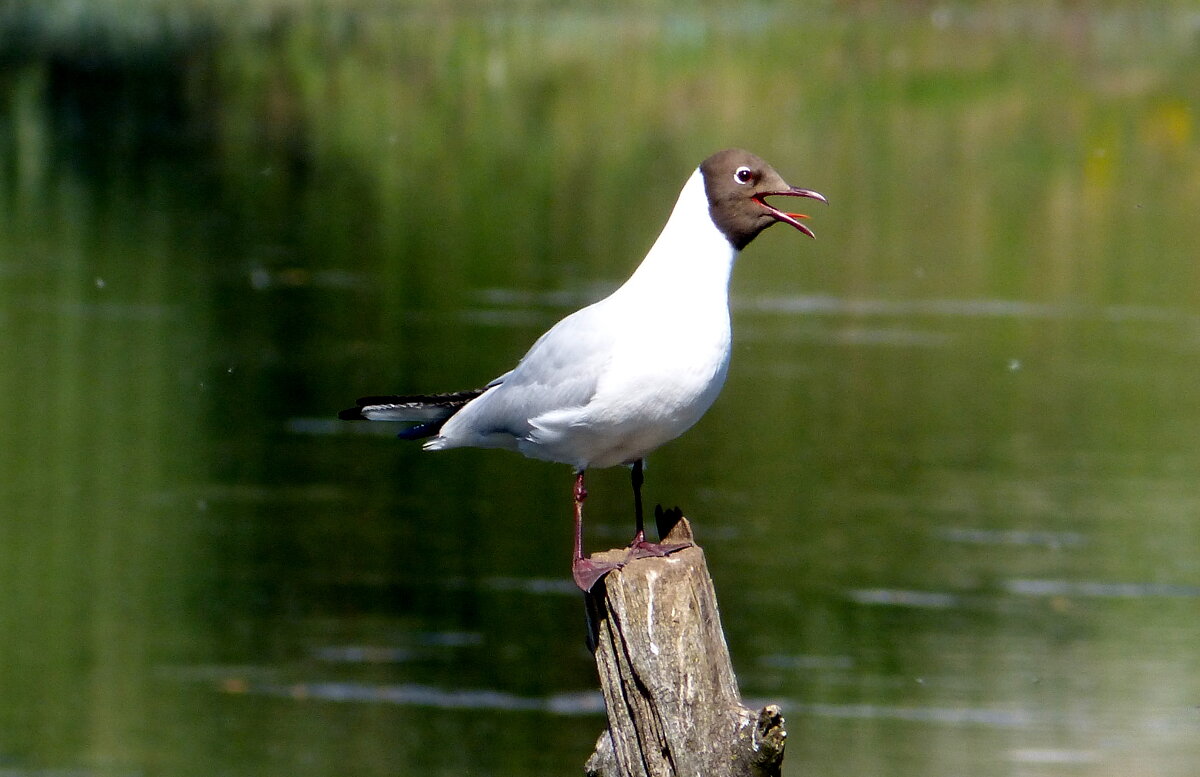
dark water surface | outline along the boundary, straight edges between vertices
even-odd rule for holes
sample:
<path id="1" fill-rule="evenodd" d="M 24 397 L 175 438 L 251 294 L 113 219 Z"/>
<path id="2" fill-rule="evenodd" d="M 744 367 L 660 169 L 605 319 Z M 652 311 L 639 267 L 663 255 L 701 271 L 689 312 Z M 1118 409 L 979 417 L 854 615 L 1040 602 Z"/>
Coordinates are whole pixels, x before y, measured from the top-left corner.
<path id="1" fill-rule="evenodd" d="M 1193 777 L 1200 762 L 1200 286 L 1196 216 L 1200 209 L 1200 17 L 1189 7 L 1100 4 L 867 8 L 605 11 L 560 4 L 453 14 L 434 6 L 225 6 L 215 1 L 186 12 L 52 3 L 0 17 L 0 333 L 0 775 L 577 775 L 604 723 L 578 595 L 569 585 L 570 471 L 497 451 L 425 454 L 380 427 L 337 423 L 335 412 L 360 393 L 470 388 L 506 370 L 548 324 L 620 283 L 649 246 L 688 174 L 713 149 L 742 144 L 832 202 L 813 211 L 816 242 L 779 227 L 751 245 L 733 275 L 735 356 L 725 393 L 700 425 L 650 459 L 647 499 L 685 507 L 708 554 L 742 691 L 753 701 L 782 703 L 790 724 L 788 775 L 1143 775 Z M 592 475 L 588 544 L 623 544 L 631 528 L 626 471 Z"/>

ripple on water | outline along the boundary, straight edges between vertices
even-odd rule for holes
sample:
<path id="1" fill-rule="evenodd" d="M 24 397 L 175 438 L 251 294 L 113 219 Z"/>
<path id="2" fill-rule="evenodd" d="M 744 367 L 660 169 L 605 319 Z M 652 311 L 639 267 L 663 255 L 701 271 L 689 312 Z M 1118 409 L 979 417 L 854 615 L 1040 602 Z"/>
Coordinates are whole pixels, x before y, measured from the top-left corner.
<path id="1" fill-rule="evenodd" d="M 376 684 L 341 681 L 319 681 L 291 683 L 251 683 L 219 686 L 223 692 L 280 698 L 345 703 L 369 703 L 440 709 L 486 710 L 516 712 L 539 712 L 562 716 L 596 715 L 604 712 L 603 696 L 597 691 L 565 692 L 538 697 L 522 696 L 494 689 L 446 689 L 420 684 Z"/>
<path id="2" fill-rule="evenodd" d="M 959 595 L 947 592 L 921 591 L 898 589 L 851 589 L 846 595 L 853 601 L 860 604 L 935 609 L 947 609 L 960 606 L 963 602 Z"/>
<path id="3" fill-rule="evenodd" d="M 1084 546 L 1088 541 L 1084 535 L 1074 532 L 1035 531 L 1031 530 L 991 530 L 966 527 L 946 527 L 937 531 L 937 536 L 949 541 L 965 544 L 1026 546 L 1045 547 L 1056 549 Z"/>
<path id="4" fill-rule="evenodd" d="M 1028 596 L 1076 596 L 1096 598 L 1130 599 L 1149 598 L 1200 598 L 1200 586 L 1168 583 L 1126 583 L 1095 581 L 1075 581 L 1044 579 L 1014 579 L 1005 582 L 1004 587 L 1009 593 Z"/>

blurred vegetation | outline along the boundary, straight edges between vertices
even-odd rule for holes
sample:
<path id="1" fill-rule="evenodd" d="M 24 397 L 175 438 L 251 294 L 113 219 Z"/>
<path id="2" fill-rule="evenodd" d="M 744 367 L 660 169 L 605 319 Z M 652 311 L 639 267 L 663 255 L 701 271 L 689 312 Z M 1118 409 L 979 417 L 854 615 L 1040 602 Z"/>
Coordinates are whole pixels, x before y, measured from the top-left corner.
<path id="1" fill-rule="evenodd" d="M 735 142 L 798 161 L 793 175 L 824 186 L 843 203 L 832 215 L 856 266 L 830 281 L 861 286 L 865 277 L 914 294 L 908 259 L 931 253 L 935 225 L 960 231 L 964 242 L 956 264 L 926 275 L 967 296 L 1027 296 L 1096 302 L 1197 301 L 1185 235 L 1191 213 L 1138 213 L 1148 203 L 1195 202 L 1200 184 L 1194 105 L 1200 61 L 1194 17 L 1186 4 L 1145 9 L 1121 4 L 839 4 L 800 9 L 779 2 L 740 7 L 697 4 L 663 13 L 653 4 L 520 3 L 463 10 L 436 3 L 130 2 L 16 4 L 0 15 L 10 159 L 26 183 L 46 172 L 46 128 L 68 134 L 84 163 L 102 156 L 118 167 L 144 166 L 158 153 L 210 155 L 211 173 L 237 213 L 355 241 L 376 241 L 384 258 L 444 245 L 447 261 L 479 255 L 471 234 L 489 233 L 491 255 L 507 257 L 503 268 L 444 266 L 440 278 L 471 278 L 472 285 L 618 277 L 627 269 L 603 258 L 637 255 L 647 240 L 642 229 L 612 229 L 632 211 L 657 221 L 680 174 L 711 149 Z M 1152 243 L 1159 261 L 1131 276 L 1109 259 Z M 327 198 L 331 188 L 363 189 L 377 204 L 364 212 L 357 197 Z M 544 226 L 548 240 L 528 230 L 496 228 L 526 220 Z M 410 268 L 396 266 L 385 277 L 420 283 Z M 586 213 L 573 210 L 572 202 L 594 198 Z"/>

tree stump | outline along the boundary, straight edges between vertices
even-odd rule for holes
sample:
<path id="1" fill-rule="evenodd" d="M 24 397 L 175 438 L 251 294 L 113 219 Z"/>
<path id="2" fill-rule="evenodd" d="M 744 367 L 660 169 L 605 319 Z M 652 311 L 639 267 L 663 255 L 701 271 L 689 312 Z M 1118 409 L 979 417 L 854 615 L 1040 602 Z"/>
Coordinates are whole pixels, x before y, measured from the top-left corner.
<path id="1" fill-rule="evenodd" d="M 584 768 L 588 777 L 779 777 L 786 738 L 783 718 L 775 704 L 756 712 L 742 705 L 719 618 L 715 593 L 702 549 L 694 545 L 662 557 L 639 558 L 608 574 L 586 597 L 589 628 L 607 711 L 608 726 Z M 685 543 L 693 540 L 690 525 L 676 510 L 665 516 L 658 510 L 663 543 Z M 598 558 L 620 559 L 625 550 L 597 554 Z M 677 521 L 666 533 L 663 519 Z"/>

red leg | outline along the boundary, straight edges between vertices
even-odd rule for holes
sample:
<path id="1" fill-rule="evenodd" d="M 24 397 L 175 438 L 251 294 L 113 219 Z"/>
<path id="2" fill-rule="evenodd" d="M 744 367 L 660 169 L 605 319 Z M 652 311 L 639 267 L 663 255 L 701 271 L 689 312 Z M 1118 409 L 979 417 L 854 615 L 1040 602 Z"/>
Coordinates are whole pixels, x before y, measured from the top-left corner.
<path id="1" fill-rule="evenodd" d="M 574 498 L 574 552 L 573 559 L 578 561 L 583 559 L 582 516 L 583 504 L 587 497 L 587 493 L 584 483 L 584 470 L 579 470 L 576 475 L 573 494 Z"/>
<path id="2" fill-rule="evenodd" d="M 587 493 L 584 483 L 584 473 L 581 469 L 576 474 L 574 489 L 574 548 L 572 564 L 572 571 L 575 584 L 587 594 L 603 576 L 614 569 L 619 568 L 620 564 L 613 562 L 598 561 L 584 557 L 583 551 L 582 520 L 583 506 Z"/>

